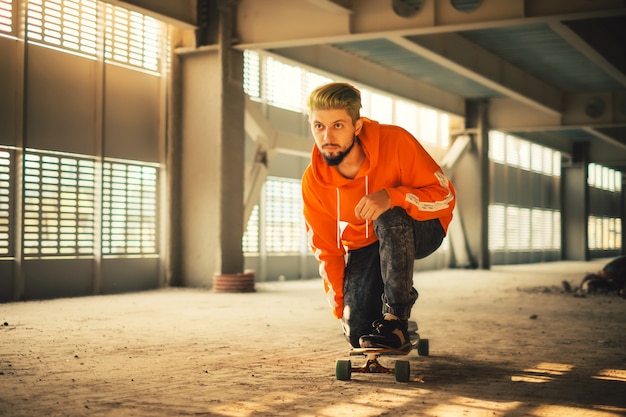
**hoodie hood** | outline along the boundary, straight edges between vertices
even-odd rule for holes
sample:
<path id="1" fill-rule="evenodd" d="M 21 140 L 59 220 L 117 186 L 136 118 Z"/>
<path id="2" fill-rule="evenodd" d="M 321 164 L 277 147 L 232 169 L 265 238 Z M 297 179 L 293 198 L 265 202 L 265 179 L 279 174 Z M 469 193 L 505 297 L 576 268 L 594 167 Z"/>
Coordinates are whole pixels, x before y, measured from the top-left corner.
<path id="1" fill-rule="evenodd" d="M 324 159 L 319 149 L 314 145 L 312 153 L 311 168 L 313 176 L 319 185 L 328 188 L 340 188 L 353 181 L 360 178 L 369 176 L 370 172 L 377 166 L 378 162 L 379 136 L 380 126 L 378 122 L 362 117 L 363 126 L 358 136 L 359 143 L 363 150 L 365 157 L 363 163 L 354 179 L 346 178 L 338 172 L 336 168 L 328 165 Z"/>

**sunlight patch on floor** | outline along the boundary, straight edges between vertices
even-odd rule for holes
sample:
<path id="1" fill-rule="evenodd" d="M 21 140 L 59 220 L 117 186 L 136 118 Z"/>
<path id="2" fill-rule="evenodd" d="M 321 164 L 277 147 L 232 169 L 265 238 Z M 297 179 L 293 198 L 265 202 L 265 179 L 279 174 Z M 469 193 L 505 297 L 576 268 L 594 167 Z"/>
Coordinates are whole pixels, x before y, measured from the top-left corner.
<path id="1" fill-rule="evenodd" d="M 449 404 L 441 404 L 426 411 L 424 415 L 436 417 L 456 417 L 460 416 L 467 417 L 481 417 L 485 416 L 494 417 L 508 415 L 508 412 L 517 408 L 523 403 L 519 402 L 502 402 L 479 400 L 463 397 L 456 397 L 451 400 Z"/>
<path id="2" fill-rule="evenodd" d="M 597 375 L 593 376 L 594 379 L 606 380 L 613 381 L 626 382 L 626 370 L 618 369 L 605 369 L 600 371 Z"/>
<path id="3" fill-rule="evenodd" d="M 511 381 L 514 382 L 540 383 L 552 382 L 555 378 L 545 376 L 533 375 L 515 375 L 511 377 Z"/>
<path id="4" fill-rule="evenodd" d="M 330 406 L 322 408 L 317 415 L 319 416 L 338 417 L 349 416 L 358 417 L 367 417 L 380 415 L 380 414 L 387 409 L 381 409 L 370 405 L 360 404 L 355 404 L 351 402 L 349 403 L 340 403 Z"/>
<path id="5" fill-rule="evenodd" d="M 415 401 L 416 395 L 423 395 L 429 391 L 419 390 L 400 391 L 396 389 L 377 389 L 377 390 L 353 399 L 348 403 L 346 402 L 334 404 L 323 408 L 317 416 L 337 417 L 341 416 L 362 417 L 378 416 L 396 407 L 403 407 L 411 401 Z"/>
<path id="6" fill-rule="evenodd" d="M 528 416 L 531 417 L 551 417 L 556 416 L 579 417 L 619 417 L 623 416 L 622 412 L 600 411 L 596 409 L 581 408 L 555 405 L 542 405 L 534 409 Z"/>
<path id="7" fill-rule="evenodd" d="M 532 368 L 523 369 L 524 374 L 520 375 L 513 375 L 510 379 L 514 382 L 543 383 L 553 381 L 556 376 L 560 376 L 565 374 L 573 369 L 574 365 L 545 362 L 542 362 Z"/>

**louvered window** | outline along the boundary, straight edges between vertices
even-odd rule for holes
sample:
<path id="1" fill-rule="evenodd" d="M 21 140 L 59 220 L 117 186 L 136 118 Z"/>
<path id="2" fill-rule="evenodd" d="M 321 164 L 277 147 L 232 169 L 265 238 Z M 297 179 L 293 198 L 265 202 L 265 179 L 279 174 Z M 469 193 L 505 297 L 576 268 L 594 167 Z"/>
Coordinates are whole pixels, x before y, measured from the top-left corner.
<path id="1" fill-rule="evenodd" d="M 85 158 L 27 151 L 24 156 L 24 257 L 63 256 L 86 256 L 94 254 L 95 189 L 95 161 Z"/>
<path id="2" fill-rule="evenodd" d="M 302 80 L 303 80 L 303 72 L 302 68 L 285 63 L 269 57 L 266 62 L 267 73 L 266 71 L 267 101 L 268 103 L 278 107 L 290 110 L 299 111 L 303 109 L 304 95 Z"/>
<path id="3" fill-rule="evenodd" d="M 531 146 L 530 142 L 524 141 L 517 141 L 518 145 L 519 159 L 519 167 L 525 170 L 531 170 Z"/>
<path id="4" fill-rule="evenodd" d="M 553 210 L 535 208 L 531 209 L 510 205 L 494 204 L 489 206 L 489 250 L 525 251 L 530 250 L 535 251 L 556 249 L 560 248 L 561 231 L 560 212 Z"/>
<path id="5" fill-rule="evenodd" d="M 504 233 L 506 221 L 505 216 L 505 207 L 502 205 L 490 205 L 488 209 L 489 223 L 489 248 L 492 250 L 502 250 L 506 248 L 506 234 Z"/>
<path id="6" fill-rule="evenodd" d="M 620 218 L 608 217 L 589 216 L 588 223 L 589 249 L 594 250 L 613 250 L 621 248 L 622 223 Z"/>
<path id="7" fill-rule="evenodd" d="M 28 0 L 27 5 L 26 35 L 29 40 L 38 42 L 83 54 L 92 57 L 96 57 L 97 45 L 97 2 L 89 0 Z"/>
<path id="8" fill-rule="evenodd" d="M 263 249 L 269 254 L 284 254 L 309 253 L 303 223 L 300 180 L 272 177 L 266 181 L 264 200 L 260 209 L 256 207 L 250 217 L 242 240 L 245 256 L 256 255 Z M 336 81 L 326 76 L 289 63 L 269 55 L 248 50 L 244 51 L 244 91 L 251 98 L 280 108 L 307 113 L 306 102 L 311 91 L 321 85 Z M 421 140 L 448 147 L 448 115 L 380 92 L 375 92 L 362 86 L 357 86 L 361 91 L 363 107 L 360 114 L 384 122 L 394 123 L 403 127 Z"/>
<path id="9" fill-rule="evenodd" d="M 501 132 L 495 131 L 491 131 L 489 134 L 489 156 L 490 160 L 496 163 L 504 164 L 506 160 L 506 135 Z"/>
<path id="10" fill-rule="evenodd" d="M 295 180 L 283 178 L 269 178 L 265 185 L 265 202 L 264 221 L 267 253 L 296 254 L 302 252 L 305 232 L 302 211 L 301 184 L 299 180 Z"/>
<path id="11" fill-rule="evenodd" d="M 594 163 L 588 165 L 588 174 L 587 183 L 591 186 L 596 188 L 614 192 L 620 192 L 622 189 L 622 176 L 621 172 Z"/>
<path id="12" fill-rule="evenodd" d="M 10 229 L 11 211 L 10 189 L 11 175 L 11 153 L 7 150 L 0 148 L 0 256 L 12 256 L 12 249 Z"/>
<path id="13" fill-rule="evenodd" d="M 244 51 L 244 69 L 243 84 L 244 92 L 254 100 L 261 100 L 261 69 L 260 58 L 258 54 L 248 50 Z"/>
<path id="14" fill-rule="evenodd" d="M 104 162 L 103 166 L 102 227 L 102 254 L 107 255 L 126 255 L 157 254 L 157 167 L 144 164 L 136 164 L 117 162 Z"/>
<path id="15" fill-rule="evenodd" d="M 520 141 L 515 137 L 507 134 L 505 143 L 506 145 L 506 163 L 511 166 L 520 167 Z"/>
<path id="16" fill-rule="evenodd" d="M 305 100 L 308 99 L 308 94 L 312 91 L 319 86 L 329 83 L 333 81 L 332 79 L 323 75 L 311 72 L 305 71 L 305 91 L 304 96 Z"/>
<path id="17" fill-rule="evenodd" d="M 394 111 L 395 115 L 395 119 L 398 124 L 415 136 L 418 137 L 419 129 L 419 121 L 415 116 L 417 112 L 417 108 L 416 104 L 403 100 L 395 100 L 395 107 Z"/>
<path id="18" fill-rule="evenodd" d="M 111 61 L 142 68 L 152 71 L 159 71 L 159 66 L 161 25 L 154 19 L 145 15 L 119 7 L 107 4 L 105 15 L 105 58 Z"/>
<path id="19" fill-rule="evenodd" d="M 264 102 L 276 107 L 304 113 L 308 112 L 306 102 L 311 91 L 321 85 L 336 81 L 329 77 L 286 62 L 278 58 L 246 49 L 244 53 L 244 91 L 251 99 Z M 449 115 L 393 96 L 383 92 L 375 91 L 363 86 L 355 86 L 360 90 L 362 104 L 361 115 L 371 118 L 382 123 L 396 124 L 404 128 L 416 137 L 421 142 L 447 148 L 449 144 Z"/>
<path id="20" fill-rule="evenodd" d="M 301 184 L 299 180 L 274 177 L 268 177 L 263 190 L 262 210 L 256 205 L 249 219 L 243 239 L 244 254 L 248 256 L 253 255 L 258 255 L 260 250 L 260 236 L 264 236 L 264 244 L 268 254 L 292 255 L 302 253 L 307 250 L 306 245 L 306 236 L 302 211 Z"/>
<path id="21" fill-rule="evenodd" d="M 393 99 L 389 96 L 383 95 L 371 92 L 372 93 L 367 94 L 367 97 L 370 102 L 369 106 L 371 117 L 381 123 L 389 124 L 393 123 Z"/>
<path id="22" fill-rule="evenodd" d="M 163 25 L 151 17 L 113 5 L 101 3 L 94 0 L 28 0 L 26 12 L 26 38 L 30 41 L 72 52 L 95 59 L 98 55 L 98 45 L 104 42 L 104 57 L 106 61 L 121 64 L 154 72 L 158 72 L 160 68 L 161 45 L 163 33 Z M 9 20 L 11 12 L 11 2 L 0 0 L 0 32 Z M 103 13 L 104 19 L 100 18 Z"/>
<path id="23" fill-rule="evenodd" d="M 622 248 L 622 220 L 614 214 L 598 212 L 596 208 L 597 202 L 592 199 L 590 210 L 593 214 L 588 217 L 588 245 L 591 250 L 614 250 Z M 612 207 L 619 207 L 622 196 L 622 176 L 621 172 L 595 163 L 590 163 L 587 170 L 588 173 L 587 182 L 590 187 L 600 190 L 606 202 L 610 202 Z M 591 191 L 595 193 L 599 193 L 596 189 Z"/>
<path id="24" fill-rule="evenodd" d="M 561 176 L 560 152 L 532 143 L 521 138 L 496 131 L 490 131 L 489 136 L 489 156 L 492 162 L 504 164 L 513 167 L 518 167 L 525 170 L 547 175 L 557 176 Z"/>
<path id="25" fill-rule="evenodd" d="M 13 0 L 0 0 L 0 34 L 15 35 L 14 15 L 13 8 Z"/>
<path id="26" fill-rule="evenodd" d="M 243 236 L 242 243 L 243 250 L 246 255 L 259 255 L 259 206 L 255 205 L 252 211 L 248 220 L 246 230 Z"/>

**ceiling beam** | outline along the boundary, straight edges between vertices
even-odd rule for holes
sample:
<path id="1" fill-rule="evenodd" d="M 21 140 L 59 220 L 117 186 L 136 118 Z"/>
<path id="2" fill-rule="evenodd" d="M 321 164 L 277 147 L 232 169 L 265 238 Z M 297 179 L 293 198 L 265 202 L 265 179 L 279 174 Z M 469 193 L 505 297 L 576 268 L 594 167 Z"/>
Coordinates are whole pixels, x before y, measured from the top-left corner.
<path id="1" fill-rule="evenodd" d="M 559 22 L 553 22 L 548 26 L 556 33 L 560 36 L 567 42 L 590 60 L 597 66 L 618 82 L 623 86 L 626 87 L 626 74 L 625 74 L 610 62 L 594 48 L 569 27 Z M 616 45 L 615 50 L 619 50 L 624 48 L 624 45 Z"/>
<path id="2" fill-rule="evenodd" d="M 542 112 L 535 108 L 511 98 L 495 98 L 490 100 L 489 113 L 490 126 L 497 130 L 510 130 L 534 132 L 538 131 L 572 129 L 600 129 L 626 127 L 626 116 L 615 106 L 622 100 L 626 99 L 626 93 L 601 91 L 586 93 L 569 93 L 565 95 L 566 105 L 562 115 L 552 115 Z M 598 100 L 602 101 L 601 113 L 598 109 Z"/>
<path id="3" fill-rule="evenodd" d="M 349 7 L 348 2 L 344 0 L 343 3 L 341 1 L 325 0 L 306 0 L 320 8 L 325 9 L 333 13 L 348 14 L 352 14 L 352 9 Z"/>
<path id="4" fill-rule="evenodd" d="M 622 152 L 615 156 L 623 161 L 626 156 L 626 138 L 622 138 L 622 140 L 610 136 L 601 132 L 594 128 L 587 128 L 583 128 L 583 130 L 599 139 L 603 140 L 607 143 L 616 147 L 621 148 Z"/>
<path id="5" fill-rule="evenodd" d="M 413 52 L 459 74 L 498 92 L 504 96 L 509 97 L 549 114 L 558 115 L 562 112 L 563 99 L 562 94 L 558 89 L 544 82 L 457 34 L 442 34 L 440 35 L 422 36 L 409 39 L 402 37 L 393 37 L 389 40 Z"/>
<path id="6" fill-rule="evenodd" d="M 555 22 L 588 18 L 626 15 L 626 7 L 623 0 L 570 0 L 566 2 L 561 0 L 482 0 L 478 8 L 470 12 L 462 12 L 455 9 L 449 0 L 424 0 L 422 7 L 414 16 L 408 18 L 395 15 L 390 1 L 372 0 L 353 1 L 352 10 L 338 5 L 338 1 L 312 0 L 240 0 L 237 15 L 237 29 L 240 42 L 236 47 L 242 49 L 267 49 L 372 39 L 383 37 L 422 35 L 530 24 Z"/>
<path id="7" fill-rule="evenodd" d="M 197 24 L 196 0 L 178 0 L 174 2 L 170 0 L 103 0 L 104 2 L 119 6 L 127 9 L 136 11 L 177 27 L 183 29 L 195 29 Z"/>

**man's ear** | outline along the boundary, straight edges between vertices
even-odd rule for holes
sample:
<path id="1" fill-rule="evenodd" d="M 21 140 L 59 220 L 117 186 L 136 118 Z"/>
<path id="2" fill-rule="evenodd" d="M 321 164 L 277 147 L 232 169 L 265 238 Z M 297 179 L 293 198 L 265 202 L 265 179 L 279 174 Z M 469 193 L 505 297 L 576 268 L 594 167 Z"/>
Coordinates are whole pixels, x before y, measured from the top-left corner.
<path id="1" fill-rule="evenodd" d="M 359 118 L 355 123 L 355 135 L 359 136 L 357 135 L 359 134 L 361 129 L 362 129 L 363 123 L 363 122 L 362 118 Z"/>

